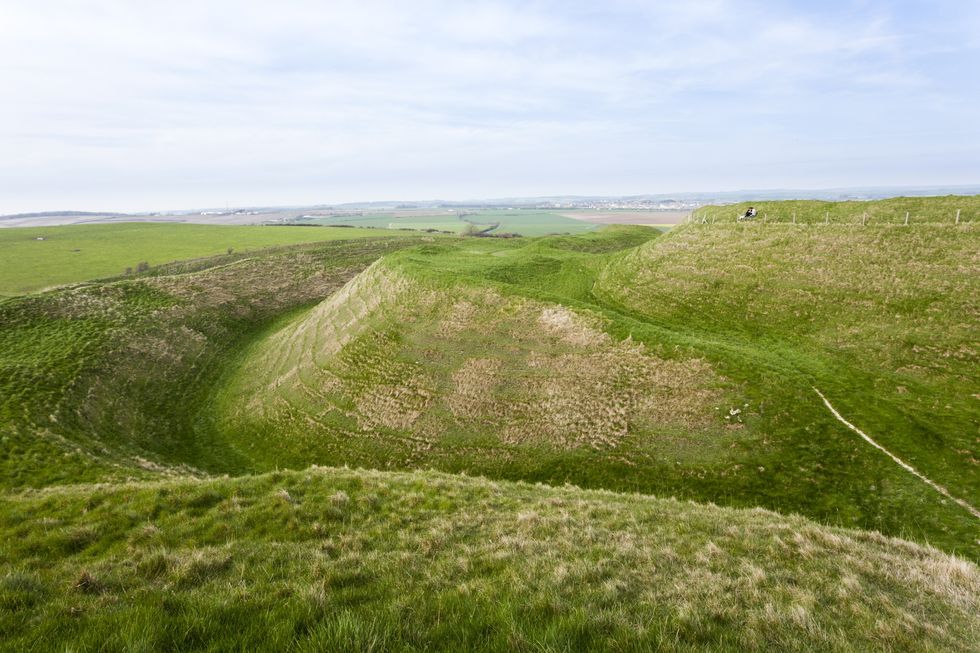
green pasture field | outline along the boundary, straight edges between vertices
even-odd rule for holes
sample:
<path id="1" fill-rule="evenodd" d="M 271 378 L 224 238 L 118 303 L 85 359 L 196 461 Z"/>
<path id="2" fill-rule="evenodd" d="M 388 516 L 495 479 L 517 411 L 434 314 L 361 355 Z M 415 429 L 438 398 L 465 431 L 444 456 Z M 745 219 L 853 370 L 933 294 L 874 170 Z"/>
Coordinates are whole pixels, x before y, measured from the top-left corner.
<path id="1" fill-rule="evenodd" d="M 559 215 L 548 211 L 529 209 L 516 209 L 510 210 L 484 210 L 478 211 L 476 216 L 466 218 L 481 223 L 500 223 L 500 226 L 491 233 L 516 233 L 529 237 L 556 234 L 573 234 L 584 233 L 596 230 L 597 225 Z"/>
<path id="2" fill-rule="evenodd" d="M 732 222 L 744 214 L 749 205 L 756 208 L 758 214 L 754 222 L 798 224 L 871 225 L 905 225 L 907 220 L 909 225 L 934 223 L 945 224 L 980 222 L 980 196 L 943 196 L 939 197 L 899 197 L 875 201 L 843 201 L 839 202 L 808 200 L 744 202 L 732 205 L 703 207 L 692 212 L 694 221 Z"/>
<path id="3" fill-rule="evenodd" d="M 470 222 L 480 229 L 499 223 L 498 227 L 487 232 L 491 234 L 507 233 L 530 237 L 553 234 L 570 234 L 583 233 L 595 230 L 597 225 L 559 215 L 548 211 L 526 209 L 465 211 L 463 218 L 458 218 L 455 212 L 396 216 L 390 213 L 366 213 L 362 215 L 308 218 L 301 222 L 325 225 L 346 225 L 390 229 L 433 229 L 461 233 L 468 231 Z"/>
<path id="4" fill-rule="evenodd" d="M 309 228 L 266 226 L 237 226 L 185 224 L 125 223 L 0 229 L 0 296 L 23 294 L 55 286 L 123 274 L 128 267 L 135 270 L 142 261 L 152 266 L 174 261 L 218 255 L 231 249 L 236 252 L 303 243 L 389 236 L 376 231 L 334 228 Z"/>
<path id="5" fill-rule="evenodd" d="M 345 215 L 302 218 L 295 220 L 301 224 L 314 224 L 326 226 L 346 225 L 356 227 L 362 227 L 378 229 L 434 229 L 456 233 L 462 232 L 467 225 L 458 219 L 455 212 L 449 213 L 435 213 L 429 214 L 420 212 L 412 215 L 397 215 L 386 212 L 366 212 L 361 215 Z"/>

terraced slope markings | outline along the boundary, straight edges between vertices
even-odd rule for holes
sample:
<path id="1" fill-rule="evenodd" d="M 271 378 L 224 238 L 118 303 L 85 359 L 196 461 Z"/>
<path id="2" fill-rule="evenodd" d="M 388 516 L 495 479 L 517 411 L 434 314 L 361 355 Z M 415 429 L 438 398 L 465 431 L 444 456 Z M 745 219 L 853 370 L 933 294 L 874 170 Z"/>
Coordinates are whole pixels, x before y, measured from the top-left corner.
<path id="1" fill-rule="evenodd" d="M 514 456 L 500 446 L 613 449 L 627 439 L 638 443 L 671 429 L 691 433 L 693 437 L 725 439 L 725 431 L 712 408 L 724 399 L 723 382 L 702 359 L 670 360 L 659 358 L 639 343 L 617 342 L 602 330 L 601 316 L 577 313 L 558 305 L 503 294 L 491 288 L 465 288 L 448 295 L 383 263 L 377 263 L 308 314 L 270 337 L 243 366 L 239 379 L 224 392 L 234 406 L 232 420 L 246 422 L 230 428 L 248 430 L 250 420 L 264 422 L 269 436 L 253 438 L 280 454 L 313 428 L 319 438 L 333 437 L 345 444 L 337 449 L 348 463 L 352 438 L 390 438 L 424 450 L 427 455 L 479 455 L 480 447 L 466 447 L 465 442 L 485 446 L 485 456 Z M 313 452 L 303 447 L 296 450 L 296 460 Z M 382 455 L 363 464 L 384 464 Z"/>
<path id="2" fill-rule="evenodd" d="M 960 393 L 969 386 L 969 362 L 943 356 L 919 372 L 919 386 L 906 377 L 892 399 L 882 388 L 880 357 L 859 330 L 889 335 L 877 346 L 894 358 L 894 337 L 879 317 L 882 305 L 891 307 L 908 325 L 899 342 L 940 323 L 955 352 L 970 334 L 971 282 L 948 273 L 970 257 L 971 228 L 872 228 L 852 238 L 800 226 L 801 234 L 764 232 L 758 225 L 720 226 L 717 236 L 688 227 L 652 240 L 642 230 L 616 229 L 587 236 L 521 241 L 462 241 L 406 250 L 389 257 L 336 296 L 251 349 L 213 404 L 219 408 L 218 436 L 261 469 L 317 463 L 406 469 L 429 466 L 496 477 L 639 491 L 797 512 L 833 523 L 865 527 L 939 543 L 957 551 L 979 552 L 974 520 L 844 431 L 810 389 L 818 382 L 836 406 L 845 393 L 848 415 L 891 439 L 908 438 L 902 454 L 935 461 L 924 472 L 960 496 L 971 496 L 976 478 L 968 433 L 976 430 L 976 412 Z M 846 273 L 849 266 L 871 260 L 903 281 L 882 294 L 872 277 Z M 837 328 L 854 341 L 853 355 L 842 355 L 839 338 L 813 341 Z M 929 358 L 919 348 L 904 354 L 907 370 Z M 913 309 L 919 301 L 932 302 L 937 314 L 921 316 Z M 907 250 L 922 257 L 910 270 L 904 262 Z"/>
<path id="3" fill-rule="evenodd" d="M 683 227 L 664 237 L 645 229 L 607 229 L 584 235 L 513 241 L 465 239 L 344 242 L 166 266 L 140 278 L 94 284 L 0 302 L 0 649 L 101 648 L 320 650 L 342 648 L 434 650 L 970 650 L 975 648 L 980 581 L 976 520 L 856 436 L 824 407 L 813 386 L 896 455 L 968 500 L 975 495 L 976 406 L 961 394 L 975 391 L 976 233 L 971 226 L 835 228 L 779 226 L 783 233 L 717 223 L 710 228 Z M 633 490 L 740 506 L 764 506 L 821 520 L 636 496 Z M 309 468 L 319 462 L 416 470 L 403 472 Z M 504 479 L 584 484 L 604 491 L 536 486 Z M 482 474 L 496 481 L 418 471 L 429 467 Z M 880 278 L 899 280 L 901 289 L 880 293 Z M 947 553 L 874 532 L 931 542 Z M 279 465 L 307 470 L 252 475 Z M 901 257 L 915 253 L 912 275 Z"/>
<path id="4" fill-rule="evenodd" d="M 169 473 L 237 472 L 248 464 L 196 426 L 207 414 L 207 395 L 227 364 L 245 344 L 283 315 L 323 299 L 383 254 L 420 241 L 402 238 L 321 244 L 265 253 L 227 266 L 221 258 L 189 265 L 171 265 L 173 274 L 105 283 L 8 300 L 0 305 L 0 487 L 41 486 L 56 483 L 119 480 Z"/>
<path id="5" fill-rule="evenodd" d="M 432 242 L 389 255 L 362 279 L 374 283 L 310 309 L 395 244 L 342 244 L 252 259 L 229 267 L 104 284 L 4 303 L 4 481 L 9 486 L 178 474 L 251 472 L 319 463 L 408 469 L 431 466 L 499 478 L 575 484 L 798 512 L 829 523 L 868 528 L 925 541 L 974 557 L 979 554 L 974 520 L 868 447 L 833 418 L 810 389 L 816 384 L 840 411 L 925 475 L 967 500 L 976 495 L 976 411 L 967 391 L 971 386 L 972 276 L 961 272 L 976 259 L 973 226 L 870 227 L 846 232 L 781 225 L 779 233 L 755 225 L 682 228 L 658 238 L 652 230 L 620 228 L 578 236 L 510 241 L 467 239 Z M 868 260 L 876 262 L 876 276 L 850 273 Z M 891 274 L 900 280 L 882 295 L 878 277 Z M 883 310 L 899 317 L 901 330 L 879 319 Z"/>

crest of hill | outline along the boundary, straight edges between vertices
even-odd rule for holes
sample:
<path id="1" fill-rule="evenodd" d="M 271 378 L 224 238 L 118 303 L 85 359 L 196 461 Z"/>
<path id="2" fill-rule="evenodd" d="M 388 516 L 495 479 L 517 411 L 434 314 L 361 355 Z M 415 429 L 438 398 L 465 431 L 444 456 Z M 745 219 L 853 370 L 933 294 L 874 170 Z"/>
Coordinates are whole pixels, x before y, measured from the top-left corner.
<path id="1" fill-rule="evenodd" d="M 802 518 L 630 495 L 499 482 L 427 472 L 393 473 L 319 468 L 251 477 L 57 488 L 0 497 L 0 558 L 6 571 L 0 581 L 1 650 L 26 650 L 37 646 L 42 632 L 45 647 L 276 650 L 394 649 L 456 650 L 547 649 L 711 651 L 744 650 L 824 651 L 865 650 L 974 651 L 980 611 L 980 573 L 973 564 L 931 549 L 865 532 L 820 526 Z"/>
<path id="2" fill-rule="evenodd" d="M 961 341 L 972 280 L 950 282 L 977 254 L 971 225 L 859 226 L 723 225 L 685 226 L 664 236 L 645 228 L 603 229 L 584 236 L 534 239 L 455 239 L 336 243 L 262 254 L 200 270 L 202 262 L 165 273 L 19 298 L 0 304 L 0 436 L 5 437 L 0 466 L 4 488 L 181 475 L 243 474 L 320 464 L 444 471 L 627 491 L 800 513 L 824 523 L 864 528 L 929 543 L 971 558 L 977 555 L 976 524 L 971 516 L 855 436 L 828 411 L 812 388 L 818 387 L 846 417 L 959 498 L 977 496 L 976 409 L 962 393 L 971 387 L 969 345 Z M 903 280 L 894 310 L 925 305 L 925 322 L 912 310 L 905 323 L 921 330 L 885 338 L 885 354 L 901 362 L 889 370 L 872 342 L 843 347 L 848 334 L 889 334 L 875 289 L 841 262 L 875 260 L 897 274 L 906 251 L 923 252 L 925 281 Z M 821 275 L 832 280 L 833 295 L 801 285 Z M 791 303 L 802 287 L 817 299 Z"/>
<path id="3" fill-rule="evenodd" d="M 345 648 L 476 650 L 973 650 L 978 630 L 979 572 L 971 561 L 878 533 L 931 541 L 958 555 L 975 556 L 976 522 L 844 429 L 813 395 L 817 385 L 851 418 L 961 496 L 975 496 L 976 470 L 969 457 L 976 410 L 960 400 L 970 349 L 944 356 L 922 346 L 958 344 L 972 286 L 936 280 L 974 271 L 976 234 L 970 226 L 848 228 L 849 244 L 816 224 L 781 240 L 760 225 L 687 226 L 651 241 L 654 231 L 621 228 L 573 238 L 338 243 L 250 257 L 245 260 L 45 293 L 0 303 L 0 563 L 0 649 L 97 648 L 327 650 Z M 929 320 L 912 315 L 901 325 L 923 331 L 907 349 L 900 339 L 849 354 L 834 338 L 886 329 L 878 312 L 899 307 L 925 305 Z M 847 273 L 862 252 L 896 275 L 903 252 L 912 251 L 930 264 L 907 280 L 909 294 L 881 300 L 865 276 Z M 506 482 L 508 478 L 677 496 L 805 514 L 814 519 L 628 494 Z M 416 469 L 403 472 L 308 468 L 323 459 Z M 423 466 L 485 474 L 489 480 L 416 470 Z M 834 281 L 826 292 L 805 285 L 812 275 Z M 744 289 L 740 269 L 754 264 L 761 270 Z M 249 475 L 281 464 L 303 470 Z M 803 288 L 812 294 L 807 302 L 788 301 Z M 901 377 L 905 391 L 882 392 Z"/>
<path id="4" fill-rule="evenodd" d="M 777 224 L 878 225 L 960 224 L 980 222 L 980 195 L 948 195 L 933 197 L 899 197 L 870 201 L 856 201 L 791 200 L 742 202 L 730 205 L 702 207 L 692 212 L 690 221 L 698 223 L 737 222 L 750 206 L 756 208 L 757 215 L 754 221 Z"/>
<path id="5" fill-rule="evenodd" d="M 561 305 L 505 293 L 491 285 L 441 287 L 403 270 L 396 262 L 381 261 L 366 270 L 310 312 L 269 337 L 241 366 L 241 372 L 224 393 L 232 405 L 230 431 L 270 431 L 279 460 L 291 445 L 311 452 L 304 434 L 317 431 L 319 438 L 346 441 L 369 438 L 394 439 L 412 443 L 409 460 L 448 447 L 455 450 L 463 439 L 481 443 L 498 457 L 509 444 L 572 450 L 576 448 L 611 449 L 625 439 L 642 439 L 664 429 L 682 430 L 696 437 L 723 433 L 713 407 L 724 398 L 724 380 L 699 358 L 663 358 L 634 341 L 617 342 L 604 331 L 604 318 L 598 313 L 572 310 Z M 518 256 L 520 249 L 510 248 L 494 252 Z"/>
<path id="6" fill-rule="evenodd" d="M 933 222 L 908 226 L 888 224 L 849 225 L 736 223 L 688 224 L 621 257 L 599 275 L 595 290 L 606 302 L 648 320 L 772 349 L 783 348 L 797 353 L 793 364 L 816 380 L 832 368 L 845 371 L 823 382 L 840 388 L 851 411 L 860 396 L 879 405 L 887 401 L 915 424 L 930 425 L 932 434 L 895 434 L 894 448 L 929 468 L 932 463 L 920 445 L 934 450 L 937 438 L 945 442 L 947 455 L 933 467 L 937 475 L 952 471 L 957 477 L 976 479 L 978 453 L 973 435 L 980 426 L 977 331 L 980 314 L 980 222 Z M 870 203 L 869 214 L 885 211 L 884 203 Z M 789 209 L 770 203 L 783 216 Z"/>

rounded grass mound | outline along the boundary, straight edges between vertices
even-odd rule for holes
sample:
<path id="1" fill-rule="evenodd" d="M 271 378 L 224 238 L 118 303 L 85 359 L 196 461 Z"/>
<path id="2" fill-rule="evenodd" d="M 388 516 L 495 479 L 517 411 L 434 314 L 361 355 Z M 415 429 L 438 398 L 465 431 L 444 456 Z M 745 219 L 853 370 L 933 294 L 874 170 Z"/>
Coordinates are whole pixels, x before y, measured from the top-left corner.
<path id="1" fill-rule="evenodd" d="M 343 440 L 346 455 L 355 439 L 397 440 L 410 445 L 409 459 L 439 457 L 438 450 L 465 448 L 467 457 L 521 455 L 513 447 L 608 450 L 631 444 L 642 447 L 672 431 L 705 441 L 730 441 L 730 432 L 714 408 L 725 401 L 725 384 L 701 358 L 663 359 L 640 343 L 613 340 L 604 330 L 604 319 L 598 313 L 576 312 L 562 305 L 506 294 L 490 285 L 441 288 L 380 261 L 305 315 L 272 334 L 248 355 L 222 394 L 228 411 L 226 428 L 256 457 L 301 464 L 305 457 L 330 455 L 323 450 L 332 441 Z M 390 450 L 367 462 L 377 465 L 392 458 Z"/>
<path id="2" fill-rule="evenodd" d="M 668 651 L 751 650 L 816 651 L 858 650 L 972 651 L 980 623 L 980 573 L 973 564 L 930 549 L 873 533 L 820 526 L 803 518 L 617 493 L 500 482 L 428 472 L 398 473 L 318 468 L 234 479 L 172 481 L 31 491 L 1 499 L 0 627 L 5 651 L 46 648 L 180 650 L 664 650 Z"/>

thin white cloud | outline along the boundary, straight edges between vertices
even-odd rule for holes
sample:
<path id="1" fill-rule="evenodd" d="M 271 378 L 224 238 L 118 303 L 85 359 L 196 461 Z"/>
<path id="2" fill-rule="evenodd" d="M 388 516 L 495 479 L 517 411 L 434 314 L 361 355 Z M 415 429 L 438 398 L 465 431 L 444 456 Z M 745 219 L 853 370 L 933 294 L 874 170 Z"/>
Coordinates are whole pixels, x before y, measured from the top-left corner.
<path id="1" fill-rule="evenodd" d="M 0 152 L 0 212 L 56 207 L 145 209 L 213 204 L 292 203 L 390 197 L 515 195 L 521 192 L 621 193 L 749 186 L 810 185 L 837 161 L 846 173 L 832 183 L 972 183 L 980 165 L 969 153 L 970 110 L 980 95 L 975 80 L 952 84 L 950 66 L 980 63 L 976 50 L 936 50 L 937 29 L 958 30 L 976 22 L 975 11 L 958 24 L 953 5 L 941 6 L 942 16 L 905 15 L 888 3 L 831 3 L 815 9 L 772 2 L 713 0 L 678 3 L 436 2 L 196 2 L 140 3 L 106 0 L 23 3 L 0 0 Z M 939 168 L 897 163 L 883 173 L 871 166 L 861 177 L 845 163 L 862 154 L 931 153 L 946 146 L 964 149 Z M 751 164 L 733 159 L 750 152 Z"/>

